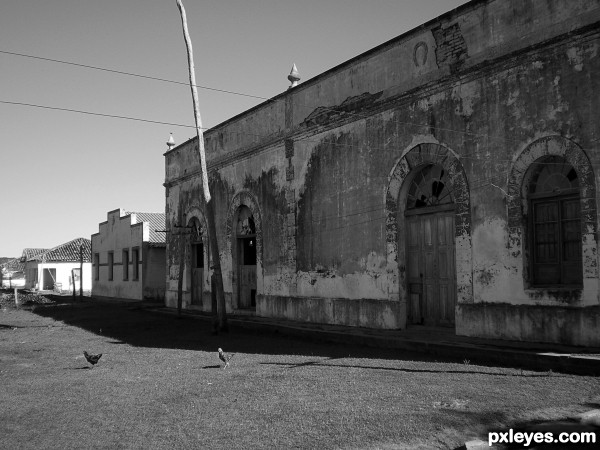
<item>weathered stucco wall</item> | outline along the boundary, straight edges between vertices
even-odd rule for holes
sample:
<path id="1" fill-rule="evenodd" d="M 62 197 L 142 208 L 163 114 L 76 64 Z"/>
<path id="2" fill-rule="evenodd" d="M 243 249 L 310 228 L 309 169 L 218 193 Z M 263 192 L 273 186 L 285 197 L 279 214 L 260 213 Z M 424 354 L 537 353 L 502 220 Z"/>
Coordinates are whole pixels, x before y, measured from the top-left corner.
<path id="1" fill-rule="evenodd" d="M 557 0 L 552 1 L 484 0 L 470 3 L 323 74 L 205 133 L 225 287 L 230 309 L 236 307 L 235 239 L 231 236 L 238 206 L 247 205 L 257 221 L 257 314 L 301 320 L 385 328 L 404 328 L 407 324 L 406 230 L 404 216 L 408 186 L 418 171 L 427 164 L 441 165 L 448 173 L 454 204 L 454 240 L 457 333 L 469 335 L 568 342 L 559 322 L 547 336 L 531 331 L 531 322 L 515 312 L 513 326 L 503 329 L 503 305 L 532 309 L 530 317 L 558 317 L 565 308 L 596 307 L 599 303 L 597 256 L 597 178 L 599 125 L 593 113 L 599 110 L 598 56 L 600 8 L 597 2 Z M 572 164 L 581 180 L 583 286 L 565 293 L 559 290 L 532 288 L 528 281 L 527 212 L 523 178 L 532 162 L 547 154 L 560 155 Z M 166 154 L 167 228 L 186 221 L 191 210 L 203 211 L 194 141 L 188 141 Z M 180 262 L 178 242 L 172 233 L 168 243 L 170 305 Z M 600 344 L 597 328 L 582 318 L 579 336 L 570 343 Z"/>
<path id="2" fill-rule="evenodd" d="M 99 280 L 92 276 L 92 295 L 108 297 L 136 299 L 152 298 L 158 300 L 164 300 L 165 294 L 165 280 L 164 276 L 165 260 L 165 249 L 156 247 L 150 248 L 147 244 L 149 233 L 149 224 L 144 222 L 137 223 L 135 213 L 128 215 L 120 209 L 107 212 L 107 221 L 99 223 L 99 232 L 92 236 L 92 260 L 95 261 L 95 254 L 99 254 Z M 139 272 L 138 279 L 134 279 L 133 258 L 133 249 L 139 249 L 139 257 L 138 266 Z M 108 252 L 113 252 L 113 280 L 108 280 Z M 124 264 L 128 264 L 128 279 L 124 280 Z M 123 253 L 124 249 L 128 250 L 129 261 L 123 261 Z"/>
<path id="3" fill-rule="evenodd" d="M 157 301 L 165 301 L 165 272 L 166 250 L 165 246 L 151 246 L 145 242 L 142 252 L 142 273 L 142 278 L 144 281 L 142 291 L 142 297 L 145 299 L 151 299 Z"/>

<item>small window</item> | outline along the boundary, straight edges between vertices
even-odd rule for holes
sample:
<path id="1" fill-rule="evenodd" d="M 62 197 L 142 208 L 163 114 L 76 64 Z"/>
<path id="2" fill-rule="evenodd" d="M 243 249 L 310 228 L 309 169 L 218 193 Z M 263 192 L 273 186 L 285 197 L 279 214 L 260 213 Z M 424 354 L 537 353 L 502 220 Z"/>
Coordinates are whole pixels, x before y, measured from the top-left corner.
<path id="1" fill-rule="evenodd" d="M 132 249 L 132 262 L 133 280 L 139 280 L 139 248 L 136 248 Z"/>
<path id="2" fill-rule="evenodd" d="M 124 249 L 122 253 L 122 262 L 123 280 L 126 281 L 129 279 L 129 251 L 128 249 Z"/>
<path id="3" fill-rule="evenodd" d="M 114 253 L 112 252 L 108 252 L 108 280 L 111 281 L 113 280 L 114 259 Z"/>
<path id="4" fill-rule="evenodd" d="M 94 274 L 95 280 L 99 280 L 100 266 L 100 257 L 99 253 L 95 253 L 94 256 Z"/>

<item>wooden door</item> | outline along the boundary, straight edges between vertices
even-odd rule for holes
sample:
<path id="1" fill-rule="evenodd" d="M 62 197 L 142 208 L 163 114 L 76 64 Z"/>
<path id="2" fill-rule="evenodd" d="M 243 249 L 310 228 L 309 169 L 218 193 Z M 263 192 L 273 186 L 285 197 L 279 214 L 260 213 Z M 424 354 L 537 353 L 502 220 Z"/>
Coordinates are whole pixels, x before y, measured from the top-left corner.
<path id="1" fill-rule="evenodd" d="M 204 261 L 204 247 L 202 243 L 193 244 L 193 249 L 192 256 L 193 254 L 192 277 L 192 304 L 197 305 L 202 305 Z"/>
<path id="2" fill-rule="evenodd" d="M 43 290 L 53 290 L 55 286 L 56 276 L 56 269 L 43 269 Z"/>
<path id="3" fill-rule="evenodd" d="M 408 324 L 422 324 L 440 326 L 453 326 L 455 321 L 456 284 L 454 248 L 454 211 L 441 211 L 431 213 L 406 216 L 407 234 L 407 267 L 408 289 Z"/>
<path id="4" fill-rule="evenodd" d="M 238 238 L 238 249 L 239 253 L 238 257 L 239 293 L 239 297 L 238 308 L 254 308 L 256 305 L 256 255 L 255 236 Z"/>

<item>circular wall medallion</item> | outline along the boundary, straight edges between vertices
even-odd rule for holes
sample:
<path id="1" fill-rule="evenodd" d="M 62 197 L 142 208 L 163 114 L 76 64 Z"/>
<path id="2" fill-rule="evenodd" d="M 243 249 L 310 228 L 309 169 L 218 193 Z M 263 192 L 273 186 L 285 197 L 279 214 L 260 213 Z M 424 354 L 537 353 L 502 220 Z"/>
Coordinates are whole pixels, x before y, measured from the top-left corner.
<path id="1" fill-rule="evenodd" d="M 424 41 L 420 41 L 415 45 L 413 53 L 413 59 L 415 66 L 419 67 L 425 65 L 427 60 L 428 52 L 428 46 Z"/>

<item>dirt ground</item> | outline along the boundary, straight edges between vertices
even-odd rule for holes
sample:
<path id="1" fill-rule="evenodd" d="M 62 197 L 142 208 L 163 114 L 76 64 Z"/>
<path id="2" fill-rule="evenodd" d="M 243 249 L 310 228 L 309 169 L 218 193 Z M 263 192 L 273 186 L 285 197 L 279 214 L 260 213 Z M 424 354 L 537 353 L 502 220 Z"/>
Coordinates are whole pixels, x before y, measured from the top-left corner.
<path id="1" fill-rule="evenodd" d="M 0 294 L 0 448 L 338 448 L 367 449 L 431 448 L 454 449 L 472 437 L 511 426 L 525 427 L 547 422 L 572 421 L 578 414 L 600 407 L 600 385 L 598 378 L 479 366 L 459 361 L 444 361 L 417 353 L 319 342 L 284 336 L 271 331 L 249 331 L 232 327 L 229 333 L 212 335 L 210 320 L 155 312 L 138 303 L 101 303 L 88 298 L 22 295 L 22 305 L 16 309 L 11 293 Z M 220 347 L 235 356 L 230 367 L 224 370 L 215 350 Z M 83 358 L 83 350 L 104 355 L 93 369 Z"/>

